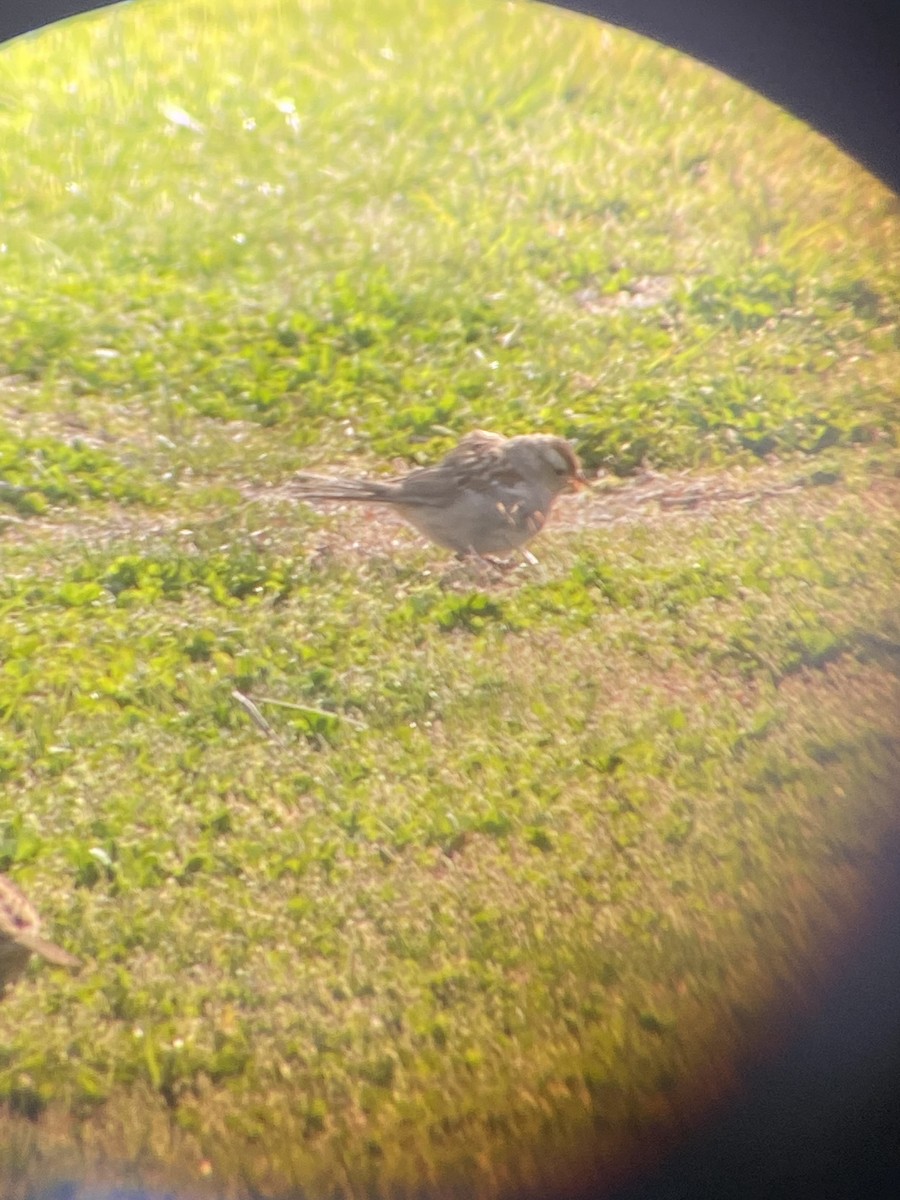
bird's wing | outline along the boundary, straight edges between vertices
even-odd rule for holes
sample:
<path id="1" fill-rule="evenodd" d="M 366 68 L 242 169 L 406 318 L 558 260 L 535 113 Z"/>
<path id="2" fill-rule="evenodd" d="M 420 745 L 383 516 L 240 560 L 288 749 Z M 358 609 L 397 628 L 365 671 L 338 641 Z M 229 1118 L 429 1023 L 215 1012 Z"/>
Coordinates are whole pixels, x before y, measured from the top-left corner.
<path id="1" fill-rule="evenodd" d="M 483 430 L 474 430 L 463 437 L 458 444 L 441 461 L 438 466 L 448 466 L 457 469 L 463 465 L 467 470 L 471 462 L 476 461 L 480 462 L 498 458 L 508 439 L 498 434 Z"/>
<path id="2" fill-rule="evenodd" d="M 516 484 L 521 478 L 520 473 L 502 463 L 502 450 L 508 439 L 500 435 L 482 430 L 476 430 L 469 433 L 437 464 L 416 469 L 403 476 L 385 480 L 336 479 L 301 471 L 295 474 L 298 493 L 304 499 L 356 500 L 381 502 L 391 504 L 442 507 L 453 499 L 463 479 L 469 488 L 478 489 L 479 476 L 472 469 L 477 464 L 493 461 L 492 483 Z"/>
<path id="3" fill-rule="evenodd" d="M 510 486 L 521 481 L 522 475 L 503 460 L 503 449 L 508 439 L 500 435 L 476 429 L 468 434 L 437 464 L 415 470 L 395 482 L 397 486 L 397 499 L 401 502 L 438 506 L 445 505 L 463 483 L 470 490 L 493 490 L 498 484 Z M 491 464 L 490 474 L 477 472 L 476 468 Z"/>

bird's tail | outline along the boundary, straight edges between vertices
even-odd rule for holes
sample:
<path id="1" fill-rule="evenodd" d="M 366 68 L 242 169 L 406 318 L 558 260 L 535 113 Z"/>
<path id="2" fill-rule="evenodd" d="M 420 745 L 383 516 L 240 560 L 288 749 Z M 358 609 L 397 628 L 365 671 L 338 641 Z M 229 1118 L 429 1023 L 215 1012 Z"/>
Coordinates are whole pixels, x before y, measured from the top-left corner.
<path id="1" fill-rule="evenodd" d="M 396 485 L 386 482 L 333 478 L 306 472 L 296 472 L 295 479 L 297 485 L 296 494 L 303 499 L 378 502 L 390 503 L 396 499 Z"/>

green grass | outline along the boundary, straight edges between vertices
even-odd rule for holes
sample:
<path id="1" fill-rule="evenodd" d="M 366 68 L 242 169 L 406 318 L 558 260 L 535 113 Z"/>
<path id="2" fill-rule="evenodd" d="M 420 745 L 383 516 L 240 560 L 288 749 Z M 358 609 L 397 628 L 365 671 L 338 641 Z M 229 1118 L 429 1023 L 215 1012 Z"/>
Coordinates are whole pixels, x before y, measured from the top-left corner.
<path id="1" fill-rule="evenodd" d="M 1 1177 L 11 1198 L 66 1173 L 215 1185 L 223 1195 L 401 1192 L 418 1184 L 486 1196 L 545 1178 L 552 1149 L 575 1166 L 593 1152 L 605 1171 L 715 1093 L 762 1023 L 815 974 L 865 903 L 866 869 L 895 820 L 887 786 L 896 767 L 897 537 L 900 215 L 896 200 L 819 137 L 726 78 L 634 37 L 535 5 L 140 3 L 78 20 L 6 47 L 0 105 L 3 289 L 0 293 L 0 787 L 0 865 L 36 899 L 50 935 L 86 961 L 71 979 L 36 962 L 0 1006 Z M 595 495 L 571 502 L 537 545 L 540 566 L 499 579 L 459 571 L 389 519 L 296 505 L 288 483 L 298 466 L 383 471 L 430 460 L 471 427 L 562 432 L 601 477 Z M 642 464 L 662 471 L 663 505 L 649 502 Z"/>

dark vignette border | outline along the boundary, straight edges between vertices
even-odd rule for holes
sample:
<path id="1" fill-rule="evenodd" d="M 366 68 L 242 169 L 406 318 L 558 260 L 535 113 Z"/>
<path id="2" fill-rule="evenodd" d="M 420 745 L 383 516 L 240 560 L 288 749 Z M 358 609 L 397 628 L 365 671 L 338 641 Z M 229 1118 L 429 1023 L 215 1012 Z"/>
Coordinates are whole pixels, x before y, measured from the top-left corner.
<path id="1" fill-rule="evenodd" d="M 900 845 L 886 846 L 874 884 L 876 900 L 871 926 L 836 971 L 814 1012 L 798 1022 L 778 1060 L 762 1063 L 746 1075 L 740 1095 L 664 1159 L 650 1177 L 621 1193 L 617 1200 L 765 1200 L 813 1196 L 820 1200 L 893 1200 L 900 1195 Z M 558 5 L 621 25 L 672 46 L 733 76 L 809 123 L 900 193 L 900 0 L 548 0 Z M 0 42 L 80 12 L 108 6 L 111 0 L 0 0 Z"/>

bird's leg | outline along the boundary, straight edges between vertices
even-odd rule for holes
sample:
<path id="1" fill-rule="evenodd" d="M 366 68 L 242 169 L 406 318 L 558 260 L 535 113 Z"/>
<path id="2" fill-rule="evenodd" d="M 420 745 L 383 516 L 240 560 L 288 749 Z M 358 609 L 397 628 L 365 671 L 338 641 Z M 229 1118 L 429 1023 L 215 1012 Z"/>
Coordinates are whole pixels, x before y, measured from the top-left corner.
<path id="1" fill-rule="evenodd" d="M 473 571 L 483 578 L 486 572 L 495 579 L 515 564 L 507 561 L 495 559 L 489 556 L 480 554 L 471 548 L 465 551 L 457 551 L 455 555 L 455 564 L 444 575 L 441 580 L 442 585 L 446 585 L 464 577 Z"/>
<path id="2" fill-rule="evenodd" d="M 518 547 L 512 557 L 503 559 L 485 554 L 479 554 L 473 550 L 464 555 L 460 554 L 456 557 L 462 561 L 473 560 L 485 564 L 504 573 L 513 570 L 524 563 L 529 566 L 535 566 L 539 564 L 539 560 L 525 547 Z M 521 555 L 521 561 L 516 555 Z"/>
<path id="3" fill-rule="evenodd" d="M 539 565 L 539 561 L 533 553 L 524 546 L 519 546 L 513 552 L 512 557 L 505 559 L 500 559 L 486 555 L 476 555 L 483 561 L 504 572 L 515 569 L 523 563 L 531 567 Z"/>
<path id="4" fill-rule="evenodd" d="M 479 561 L 489 566 L 495 570 L 504 573 L 514 569 L 520 564 L 516 558 L 505 559 L 499 559 L 492 556 L 482 555 L 477 556 Z"/>
<path id="5" fill-rule="evenodd" d="M 447 572 L 442 579 L 442 583 L 452 582 L 459 578 L 461 573 L 465 573 L 466 567 L 474 567 L 479 574 L 486 572 L 496 579 L 501 578 L 524 564 L 533 567 L 539 565 L 539 561 L 527 548 L 520 546 L 513 551 L 513 556 L 505 559 L 479 553 L 473 548 L 457 551 L 455 555 L 456 567 Z"/>

